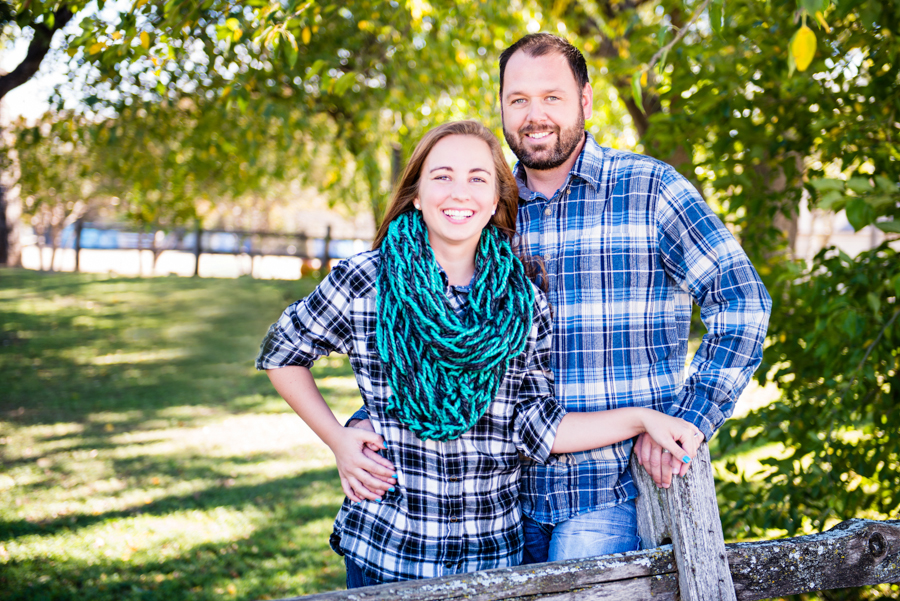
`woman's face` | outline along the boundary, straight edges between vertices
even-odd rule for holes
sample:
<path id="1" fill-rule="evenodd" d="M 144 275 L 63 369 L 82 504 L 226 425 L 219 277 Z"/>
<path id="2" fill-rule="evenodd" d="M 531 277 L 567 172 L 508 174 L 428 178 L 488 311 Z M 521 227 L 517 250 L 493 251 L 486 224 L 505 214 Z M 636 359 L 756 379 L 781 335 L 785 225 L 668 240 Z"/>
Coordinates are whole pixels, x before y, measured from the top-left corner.
<path id="1" fill-rule="evenodd" d="M 483 228 L 487 225 L 498 203 L 496 175 L 491 150 L 485 141 L 473 136 L 453 135 L 440 139 L 426 158 L 420 178 L 417 201 L 420 206 L 429 235 L 430 244 L 437 254 L 471 249 L 473 257 Z"/>

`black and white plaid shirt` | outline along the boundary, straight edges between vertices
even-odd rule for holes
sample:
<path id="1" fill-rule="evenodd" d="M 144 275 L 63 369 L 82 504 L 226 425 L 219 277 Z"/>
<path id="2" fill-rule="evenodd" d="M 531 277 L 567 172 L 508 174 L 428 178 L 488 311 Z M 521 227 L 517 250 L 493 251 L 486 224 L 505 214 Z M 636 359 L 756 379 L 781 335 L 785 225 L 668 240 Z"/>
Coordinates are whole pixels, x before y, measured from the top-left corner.
<path id="1" fill-rule="evenodd" d="M 449 442 L 421 441 L 385 411 L 391 391 L 376 351 L 375 281 L 381 252 L 370 251 L 342 261 L 308 297 L 291 305 L 269 331 L 261 347 L 256 368 L 263 370 L 292 365 L 308 367 L 319 357 L 334 352 L 348 354 L 366 409 L 376 431 L 384 438 L 387 458 L 397 467 L 398 485 L 379 502 L 365 501 L 357 505 L 345 499 L 336 519 L 330 543 L 337 553 L 348 556 L 369 575 L 384 582 L 428 578 L 520 564 L 522 551 L 521 513 L 519 502 L 520 453 L 540 462 L 547 460 L 564 410 L 554 400 L 550 368 L 551 314 L 544 294 L 537 292 L 532 330 L 523 353 L 512 360 L 494 400 L 478 423 L 459 438 Z M 447 286 L 446 295 L 455 311 L 464 311 L 468 296 L 468 288 Z"/>

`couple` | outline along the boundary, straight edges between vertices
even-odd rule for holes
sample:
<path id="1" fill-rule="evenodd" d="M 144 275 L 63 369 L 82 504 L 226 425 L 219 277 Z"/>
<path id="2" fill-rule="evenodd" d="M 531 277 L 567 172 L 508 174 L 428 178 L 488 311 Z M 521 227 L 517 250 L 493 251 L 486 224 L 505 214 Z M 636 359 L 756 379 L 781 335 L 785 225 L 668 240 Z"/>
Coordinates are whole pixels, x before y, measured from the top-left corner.
<path id="1" fill-rule="evenodd" d="M 346 498 L 336 520 L 331 546 L 345 558 L 350 587 L 638 549 L 634 484 L 627 466 L 634 436 L 639 457 L 660 487 L 686 472 L 700 443 L 721 426 L 759 362 L 771 303 L 758 277 L 739 245 L 689 184 L 671 168 L 653 159 L 599 147 L 583 127 L 593 105 L 583 55 L 565 40 L 545 33 L 523 37 L 500 55 L 500 99 L 505 137 L 520 161 L 514 175 L 505 163 L 498 140 L 482 126 L 472 122 L 449 123 L 431 130 L 416 147 L 375 240 L 374 249 L 341 262 L 309 297 L 290 306 L 268 332 L 257 361 L 287 402 L 334 452 Z M 308 370 L 316 358 L 331 352 L 348 353 L 373 430 L 341 427 L 326 405 Z M 692 299 L 709 330 L 684 377 Z"/>

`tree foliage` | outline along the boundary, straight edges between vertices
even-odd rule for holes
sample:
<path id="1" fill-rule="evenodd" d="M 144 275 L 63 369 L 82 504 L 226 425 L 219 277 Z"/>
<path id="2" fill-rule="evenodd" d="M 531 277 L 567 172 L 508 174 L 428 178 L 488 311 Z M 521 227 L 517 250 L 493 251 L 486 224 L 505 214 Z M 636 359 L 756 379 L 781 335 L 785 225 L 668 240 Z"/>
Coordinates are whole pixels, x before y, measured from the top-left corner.
<path id="1" fill-rule="evenodd" d="M 886 434 L 897 396 L 897 263 L 895 250 L 887 245 L 853 259 L 833 249 L 822 252 L 808 265 L 792 259 L 793 225 L 803 201 L 820 210 L 846 209 L 849 221 L 858 230 L 871 225 L 892 233 L 900 222 L 897 114 L 900 107 L 900 67 L 896 34 L 900 9 L 894 2 L 801 2 L 797 4 L 746 1 L 709 6 L 709 29 L 699 27 L 668 53 L 668 65 L 649 82 L 645 97 L 658 97 L 661 110 L 650 116 L 645 143 L 664 157 L 689 143 L 693 171 L 708 199 L 732 226 L 764 277 L 775 302 L 760 380 L 777 382 L 783 395 L 780 401 L 724 428 L 718 444 L 725 455 L 775 442 L 779 452 L 755 478 L 721 486 L 731 535 L 763 536 L 774 527 L 791 534 L 827 527 L 834 521 L 856 515 L 888 516 L 900 509 L 894 481 L 900 458 L 900 442 Z M 788 40 L 816 12 L 817 51 L 804 72 L 799 71 Z"/>

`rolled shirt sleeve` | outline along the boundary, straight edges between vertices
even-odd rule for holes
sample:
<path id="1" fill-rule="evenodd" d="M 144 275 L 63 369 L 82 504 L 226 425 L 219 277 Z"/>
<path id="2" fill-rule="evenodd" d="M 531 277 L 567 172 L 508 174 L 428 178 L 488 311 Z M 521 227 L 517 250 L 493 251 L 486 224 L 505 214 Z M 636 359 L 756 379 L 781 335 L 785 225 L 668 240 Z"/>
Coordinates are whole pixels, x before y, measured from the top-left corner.
<path id="1" fill-rule="evenodd" d="M 553 377 L 551 369 L 551 331 L 552 325 L 550 308 L 544 293 L 537 290 L 532 330 L 535 341 L 533 349 L 526 358 L 524 375 L 519 390 L 513 424 L 514 442 L 520 453 L 536 461 L 543 463 L 549 458 L 559 424 L 567 411 L 554 398 Z"/>
<path id="2" fill-rule="evenodd" d="M 294 365 L 310 368 L 317 358 L 332 353 L 350 354 L 352 335 L 349 311 L 352 295 L 350 274 L 346 262 L 340 262 L 309 296 L 290 305 L 282 314 L 279 320 L 270 327 L 261 345 L 255 366 L 259 371 Z"/>
<path id="3" fill-rule="evenodd" d="M 665 270 L 683 290 L 688 292 L 701 309 L 701 317 L 708 330 L 690 365 L 683 388 L 668 413 L 684 419 L 699 427 L 708 440 L 732 413 L 736 401 L 760 363 L 771 307 L 771 299 L 749 259 L 734 237 L 689 183 L 673 169 L 668 168 L 662 178 L 658 211 L 659 248 Z"/>

